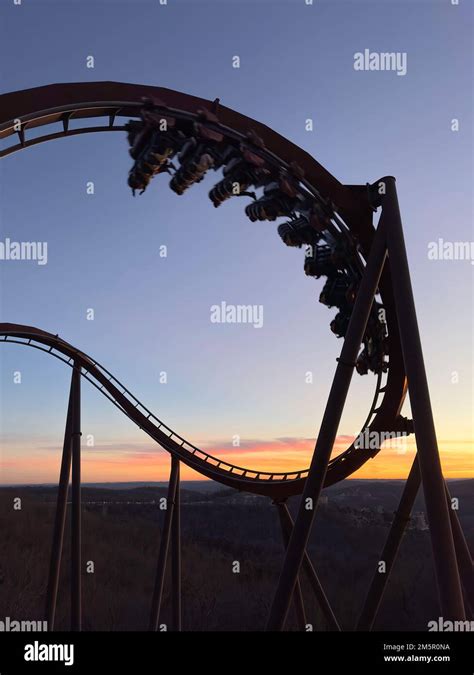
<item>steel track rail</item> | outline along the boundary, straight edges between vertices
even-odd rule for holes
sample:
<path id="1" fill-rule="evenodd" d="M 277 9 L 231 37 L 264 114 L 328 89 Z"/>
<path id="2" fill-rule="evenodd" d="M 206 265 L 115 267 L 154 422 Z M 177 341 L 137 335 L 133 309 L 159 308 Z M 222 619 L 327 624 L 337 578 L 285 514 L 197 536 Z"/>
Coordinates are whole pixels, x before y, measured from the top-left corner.
<path id="1" fill-rule="evenodd" d="M 173 430 L 155 415 L 101 364 L 57 336 L 32 327 L 2 323 L 0 327 L 0 342 L 21 345 L 37 349 L 58 359 L 72 368 L 76 362 L 81 366 L 82 376 L 135 424 L 163 448 L 192 468 L 210 478 L 237 489 L 281 499 L 301 492 L 308 469 L 289 472 L 269 472 L 253 470 L 233 464 L 212 455 L 194 445 Z M 342 479 L 339 476 L 341 465 L 349 459 L 348 451 L 330 460 L 327 480 L 327 486 Z M 362 456 L 365 451 L 353 449 Z M 376 405 L 375 398 L 372 407 Z"/>
<path id="2" fill-rule="evenodd" d="M 168 89 L 114 82 L 94 82 L 50 85 L 0 96 L 0 140 L 18 135 L 19 143 L 0 150 L 0 157 L 46 141 L 78 134 L 107 131 L 122 131 L 124 127 L 116 124 L 116 117 L 140 118 L 141 98 L 147 97 L 159 102 L 165 114 L 181 118 L 195 119 L 201 109 L 217 111 L 219 122 L 213 126 L 230 137 L 243 138 L 251 131 L 264 140 L 264 149 L 255 149 L 270 162 L 288 168 L 294 161 L 304 170 L 302 185 L 319 201 L 333 209 L 332 225 L 335 236 L 344 238 L 350 236 L 357 240 L 359 255 L 356 264 L 361 275 L 373 241 L 372 209 L 366 186 L 344 186 L 310 155 L 266 126 L 219 104 Z M 205 475 L 236 488 L 280 498 L 301 492 L 307 470 L 283 474 L 253 471 L 224 462 L 197 448 L 170 429 L 147 409 L 104 368 L 83 354 L 90 367 L 95 369 L 92 383 L 106 395 L 110 393 L 105 385 L 106 380 L 116 391 L 109 399 L 136 423 L 142 425 L 129 413 L 143 411 L 147 423 L 155 423 L 155 429 L 142 428 L 163 447 L 173 454 L 187 453 L 183 461 Z M 363 428 L 372 431 L 398 431 L 399 415 L 406 393 L 406 380 L 402 357 L 396 316 L 394 310 L 390 271 L 387 265 L 380 283 L 380 292 L 387 315 L 389 342 L 389 368 L 385 382 L 378 376 L 374 398 Z M 378 449 L 367 451 L 352 446 L 330 462 L 326 485 L 330 485 L 347 477 L 377 453 Z M 62 130 L 34 138 L 27 139 L 27 130 L 58 123 L 62 125 Z M 79 128 L 71 128 L 71 121 L 108 117 L 108 125 Z M 115 397 L 117 393 L 127 401 L 126 407 Z M 69 345 L 70 355 L 81 353 Z M 4 335 L 4 341 L 12 341 L 11 336 Z M 38 330 L 42 336 L 56 337 Z M 48 344 L 51 352 L 57 345 Z"/>

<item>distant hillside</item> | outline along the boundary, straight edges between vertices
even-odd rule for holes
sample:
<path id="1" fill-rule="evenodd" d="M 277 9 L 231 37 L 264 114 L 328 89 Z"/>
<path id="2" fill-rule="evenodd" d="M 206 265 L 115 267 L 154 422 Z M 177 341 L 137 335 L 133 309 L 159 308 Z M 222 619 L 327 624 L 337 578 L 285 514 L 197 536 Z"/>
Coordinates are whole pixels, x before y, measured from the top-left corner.
<path id="1" fill-rule="evenodd" d="M 277 513 L 270 499 L 217 486 L 209 490 L 211 482 L 191 481 L 181 484 L 181 510 L 184 629 L 189 630 L 262 630 L 265 622 L 281 568 L 284 548 Z M 157 502 L 166 494 L 166 483 L 89 484 L 83 487 L 83 557 L 95 565 L 94 574 L 83 574 L 84 630 L 127 630 L 146 629 L 164 515 Z M 353 629 L 388 532 L 403 486 L 403 481 L 350 480 L 325 490 L 307 548 L 344 630 Z M 30 619 L 42 617 L 57 491 L 55 486 L 16 486 L 0 489 L 0 592 L 3 615 Z M 428 620 L 439 615 L 430 542 L 421 494 L 405 534 L 376 625 L 377 630 L 426 630 Z M 474 480 L 450 481 L 450 492 L 460 500 L 459 516 L 469 545 L 474 549 Z M 64 557 L 61 574 L 57 628 L 69 627 L 70 529 L 67 517 Z M 327 628 L 304 574 L 303 583 L 308 618 L 317 630 Z M 163 621 L 170 622 L 169 578 L 164 594 Z M 289 500 L 289 509 L 295 515 L 299 498 Z M 295 617 L 291 610 L 287 627 L 296 628 Z M 12 508 L 15 497 L 21 497 L 21 511 Z M 240 574 L 233 573 L 235 560 L 240 563 Z"/>

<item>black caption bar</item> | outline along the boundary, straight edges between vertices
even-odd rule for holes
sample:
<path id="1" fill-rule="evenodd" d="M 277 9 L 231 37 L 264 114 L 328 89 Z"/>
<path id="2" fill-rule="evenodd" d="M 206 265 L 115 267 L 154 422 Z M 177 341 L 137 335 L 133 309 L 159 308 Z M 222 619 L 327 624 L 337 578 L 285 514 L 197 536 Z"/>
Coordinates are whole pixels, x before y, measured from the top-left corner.
<path id="1" fill-rule="evenodd" d="M 225 659 L 232 654 L 232 663 L 248 666 L 250 654 L 265 654 L 265 671 L 272 666 L 280 671 L 285 667 L 281 658 L 296 670 L 304 666 L 310 669 L 317 658 L 319 663 L 325 662 L 339 672 L 346 668 L 346 672 L 419 673 L 470 675 L 474 672 L 473 636 L 472 632 L 456 633 L 358 633 L 352 632 L 334 633 L 213 633 L 142 633 L 138 632 L 116 633 L 42 633 L 38 632 L 20 633 L 0 633 L 0 675 L 20 675 L 31 673 L 101 674 L 119 671 L 144 674 L 156 672 L 158 653 L 162 662 L 165 657 L 179 661 L 180 669 L 188 665 L 194 668 L 200 660 L 203 668 L 226 668 Z"/>

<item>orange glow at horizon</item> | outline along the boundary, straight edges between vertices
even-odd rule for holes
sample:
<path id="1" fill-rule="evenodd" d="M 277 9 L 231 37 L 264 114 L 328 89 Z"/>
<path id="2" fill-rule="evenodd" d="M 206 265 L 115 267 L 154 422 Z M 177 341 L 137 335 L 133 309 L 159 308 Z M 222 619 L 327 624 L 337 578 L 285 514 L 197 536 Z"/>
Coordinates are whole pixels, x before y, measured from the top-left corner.
<path id="1" fill-rule="evenodd" d="M 120 442 L 118 451 L 112 444 L 82 449 L 82 480 L 86 483 L 107 482 L 168 481 L 170 458 L 166 452 L 150 444 L 131 443 L 129 447 Z M 204 449 L 219 459 L 252 470 L 275 472 L 292 472 L 305 469 L 309 464 L 314 444 L 313 439 L 292 438 L 265 441 L 259 440 L 243 443 L 241 447 L 228 447 L 210 444 Z M 23 451 L 16 456 L 11 452 L 0 460 L 1 471 L 0 484 L 47 483 L 57 483 L 60 463 L 60 451 L 43 447 Z M 414 437 L 410 437 L 400 442 L 390 442 L 383 447 L 379 454 L 360 468 L 350 478 L 369 479 L 406 479 L 417 449 Z M 455 440 L 440 440 L 439 449 L 445 478 L 474 478 L 473 445 L 471 441 Z M 351 444 L 353 437 L 339 436 L 336 440 L 333 457 L 343 451 Z M 181 480 L 208 480 L 182 463 Z"/>

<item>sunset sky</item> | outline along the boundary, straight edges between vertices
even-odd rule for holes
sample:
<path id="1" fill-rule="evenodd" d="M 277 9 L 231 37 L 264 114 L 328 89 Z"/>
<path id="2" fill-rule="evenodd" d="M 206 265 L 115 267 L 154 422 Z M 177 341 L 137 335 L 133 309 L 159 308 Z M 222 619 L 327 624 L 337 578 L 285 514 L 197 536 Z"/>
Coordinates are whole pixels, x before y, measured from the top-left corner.
<path id="1" fill-rule="evenodd" d="M 62 2 L 53 0 L 0 7 L 0 55 L 4 64 L 15 54 L 15 68 L 1 70 L 1 93 L 57 82 L 114 80 L 163 86 L 221 102 L 266 124 L 310 152 L 342 182 L 364 184 L 387 174 L 396 176 L 443 467 L 448 478 L 473 476 L 474 403 L 473 374 L 473 265 L 468 261 L 429 261 L 429 241 L 473 241 L 472 88 L 472 3 L 453 6 L 447 1 L 324 2 L 280 1 L 167 2 L 103 0 Z M 328 327 L 335 313 L 317 302 L 323 283 L 304 277 L 302 251 L 284 248 L 272 223 L 252 223 L 244 216 L 245 199 L 231 201 L 215 210 L 206 193 L 221 176 L 215 172 L 180 198 L 169 190 L 166 177 L 153 183 L 143 197 L 133 199 L 125 181 L 131 163 L 123 133 L 78 136 L 30 148 L 0 161 L 0 240 L 48 241 L 48 265 L 0 260 L 0 321 L 32 325 L 57 334 L 100 361 L 161 419 L 193 443 L 229 461 L 255 469 L 281 471 L 303 469 L 309 462 L 341 345 Z M 56 482 L 58 476 L 70 373 L 62 363 L 22 346 L 1 345 L 0 484 Z M 84 482 L 167 480 L 170 458 L 86 382 L 83 387 L 83 478 Z M 355 375 L 334 453 L 344 450 L 361 428 L 371 401 L 375 377 Z M 404 447 L 387 447 L 354 476 L 360 478 L 403 478 L 407 474 L 416 450 L 412 436 Z M 221 302 L 264 305 L 264 326 L 211 324 L 210 307 Z M 366 50 L 407 52 L 407 73 L 354 71 L 354 53 Z M 95 195 L 86 194 L 86 182 L 94 181 Z M 231 68 L 234 55 L 240 55 L 241 69 Z M 168 246 L 168 258 L 159 258 L 160 245 Z M 85 68 L 88 55 L 94 55 L 95 68 Z M 305 131 L 306 119 L 314 119 L 314 131 Z M 451 119 L 459 119 L 459 132 L 451 131 Z M 305 382 L 306 371 L 315 373 L 312 385 Z M 95 310 L 94 322 L 85 318 L 89 307 Z M 22 372 L 21 384 L 13 383 L 16 370 Z M 183 467 L 183 479 L 198 477 Z M 231 444 L 235 434 L 241 437 L 240 448 Z M 162 371 L 167 372 L 167 384 L 159 383 Z M 107 10 L 113 4 L 113 28 Z"/>

